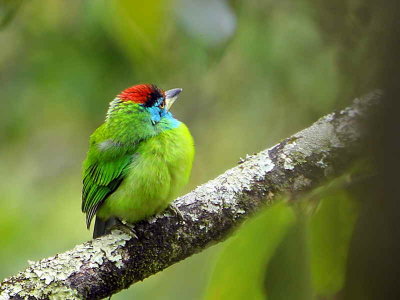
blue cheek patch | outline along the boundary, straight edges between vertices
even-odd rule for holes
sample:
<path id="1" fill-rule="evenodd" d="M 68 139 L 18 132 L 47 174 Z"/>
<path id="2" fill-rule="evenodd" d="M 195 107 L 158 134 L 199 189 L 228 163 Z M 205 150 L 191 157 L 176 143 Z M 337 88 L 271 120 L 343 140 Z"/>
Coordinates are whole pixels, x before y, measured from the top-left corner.
<path id="1" fill-rule="evenodd" d="M 165 129 L 170 129 L 177 128 L 181 122 L 174 118 L 172 114 L 164 109 L 162 109 L 156 106 L 153 106 L 145 108 L 149 111 L 152 123 L 155 125 L 160 122 L 161 127 Z"/>
<path id="2" fill-rule="evenodd" d="M 159 122 L 160 122 L 161 118 L 162 117 L 160 113 L 160 109 L 157 107 L 153 106 L 148 108 L 147 109 L 150 113 L 151 120 L 153 124 L 154 125 Z"/>

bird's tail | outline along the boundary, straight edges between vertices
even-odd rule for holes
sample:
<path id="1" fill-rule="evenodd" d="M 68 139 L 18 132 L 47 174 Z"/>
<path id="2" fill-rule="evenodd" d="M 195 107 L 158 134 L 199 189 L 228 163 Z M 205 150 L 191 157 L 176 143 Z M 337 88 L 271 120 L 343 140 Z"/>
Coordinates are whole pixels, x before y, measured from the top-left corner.
<path id="1" fill-rule="evenodd" d="M 96 216 L 96 217 L 93 234 L 93 238 L 96 238 L 104 235 L 108 233 L 109 233 L 110 229 L 116 225 L 117 223 L 118 225 L 118 221 L 116 218 L 112 217 L 108 219 L 105 221 L 101 220 L 100 218 Z"/>

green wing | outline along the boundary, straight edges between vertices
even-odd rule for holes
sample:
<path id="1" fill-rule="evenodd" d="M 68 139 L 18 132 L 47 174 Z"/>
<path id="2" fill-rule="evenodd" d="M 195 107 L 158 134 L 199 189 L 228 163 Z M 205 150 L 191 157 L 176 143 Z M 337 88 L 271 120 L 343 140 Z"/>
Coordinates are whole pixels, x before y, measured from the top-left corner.
<path id="1" fill-rule="evenodd" d="M 113 155 L 110 157 L 105 157 L 101 155 L 96 155 L 97 149 L 91 152 L 89 149 L 88 157 L 84 163 L 83 178 L 82 203 L 82 210 L 86 215 L 86 224 L 89 229 L 91 221 L 98 209 L 108 196 L 116 190 L 123 180 L 126 173 L 127 168 L 132 161 L 133 155 L 121 150 L 120 155 Z M 96 147 L 94 144 L 92 147 Z"/>

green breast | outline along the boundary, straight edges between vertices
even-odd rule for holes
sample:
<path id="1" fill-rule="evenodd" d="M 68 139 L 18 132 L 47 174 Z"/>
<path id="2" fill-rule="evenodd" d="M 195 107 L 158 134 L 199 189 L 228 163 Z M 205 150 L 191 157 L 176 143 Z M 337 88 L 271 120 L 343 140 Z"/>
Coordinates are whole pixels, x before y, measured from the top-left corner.
<path id="1" fill-rule="evenodd" d="M 106 219 L 113 216 L 121 218 L 129 222 L 135 222 L 146 218 L 164 210 L 177 195 L 188 181 L 190 175 L 194 154 L 194 146 L 192 137 L 189 131 L 182 122 L 178 127 L 170 130 L 166 130 L 151 138 L 145 141 L 141 142 L 136 152 L 133 156 L 133 160 L 123 181 L 116 191 L 108 197 L 100 208 L 97 214 L 101 218 Z"/>

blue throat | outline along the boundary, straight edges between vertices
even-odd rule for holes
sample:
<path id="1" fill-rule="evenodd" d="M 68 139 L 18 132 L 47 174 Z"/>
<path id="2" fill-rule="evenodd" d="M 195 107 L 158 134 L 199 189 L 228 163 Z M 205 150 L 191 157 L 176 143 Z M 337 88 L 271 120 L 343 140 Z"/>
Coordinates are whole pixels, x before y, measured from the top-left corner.
<path id="1" fill-rule="evenodd" d="M 157 106 L 152 106 L 150 107 L 146 107 L 146 109 L 150 114 L 153 125 L 160 127 L 165 130 L 177 128 L 181 122 L 174 118 L 171 112 L 168 111 Z"/>

